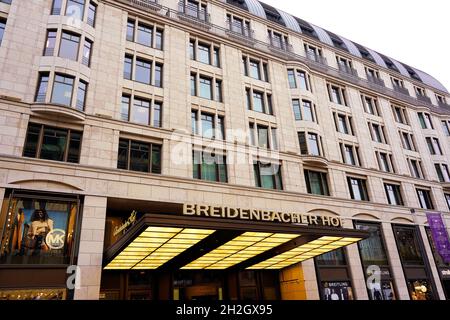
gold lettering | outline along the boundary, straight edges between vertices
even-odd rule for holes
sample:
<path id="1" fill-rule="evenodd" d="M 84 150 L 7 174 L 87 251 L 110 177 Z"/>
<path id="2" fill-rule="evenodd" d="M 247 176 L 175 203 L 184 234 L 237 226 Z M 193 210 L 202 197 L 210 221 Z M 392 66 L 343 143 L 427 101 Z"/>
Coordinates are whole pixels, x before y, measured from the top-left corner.
<path id="1" fill-rule="evenodd" d="M 226 207 L 223 207 L 222 205 L 221 210 L 221 217 L 224 218 L 226 217 Z"/>
<path id="2" fill-rule="evenodd" d="M 331 225 L 335 227 L 338 227 L 342 225 L 342 222 L 340 218 L 336 217 L 332 217 L 331 220 Z"/>
<path id="3" fill-rule="evenodd" d="M 328 216 L 321 216 L 322 222 L 323 225 L 326 226 L 330 226 L 330 217 Z"/>
<path id="4" fill-rule="evenodd" d="M 184 204 L 183 207 L 183 214 L 186 215 L 195 215 L 195 209 L 196 205 L 192 204 Z"/>
<path id="5" fill-rule="evenodd" d="M 271 220 L 270 213 L 269 211 L 261 211 L 261 217 L 263 221 L 269 221 Z"/>
<path id="6" fill-rule="evenodd" d="M 238 209 L 234 208 L 228 208 L 227 217 L 228 218 L 237 218 L 239 214 L 239 213 Z"/>
<path id="7" fill-rule="evenodd" d="M 209 216 L 208 211 L 208 206 L 202 205 L 197 205 L 197 211 L 196 209 L 197 213 L 195 213 L 199 216 L 203 215 L 202 214 L 207 217 Z"/>
<path id="8" fill-rule="evenodd" d="M 279 213 L 277 212 L 272 212 L 272 221 L 278 220 L 278 222 L 281 222 L 281 218 Z"/>
<path id="9" fill-rule="evenodd" d="M 309 219 L 307 219 L 311 216 L 307 215 L 303 215 L 305 214 L 301 215 L 301 223 L 303 224 L 307 224 L 305 225 L 309 224 Z"/>
<path id="10" fill-rule="evenodd" d="M 249 220 L 250 218 L 250 211 L 247 209 L 240 209 L 240 219 L 242 219 Z"/>
<path id="11" fill-rule="evenodd" d="M 261 220 L 261 211 L 257 210 L 251 210 L 250 216 L 250 220 L 257 220 L 257 221 Z"/>
<path id="12" fill-rule="evenodd" d="M 210 216 L 213 217 L 220 217 L 220 207 L 218 207 L 210 206 L 209 213 L 210 211 Z"/>
<path id="13" fill-rule="evenodd" d="M 292 223 L 301 223 L 300 216 L 300 214 L 296 213 L 291 213 L 292 221 Z"/>
<path id="14" fill-rule="evenodd" d="M 292 219 L 291 215 L 288 213 L 283 213 L 281 214 L 283 222 L 288 223 L 290 223 Z"/>
<path id="15" fill-rule="evenodd" d="M 315 223 L 313 224 L 318 225 L 317 217 L 318 219 L 318 217 L 314 215 L 310 215 L 309 217 L 308 215 L 309 220 L 309 224 L 313 225 L 311 224 Z"/>

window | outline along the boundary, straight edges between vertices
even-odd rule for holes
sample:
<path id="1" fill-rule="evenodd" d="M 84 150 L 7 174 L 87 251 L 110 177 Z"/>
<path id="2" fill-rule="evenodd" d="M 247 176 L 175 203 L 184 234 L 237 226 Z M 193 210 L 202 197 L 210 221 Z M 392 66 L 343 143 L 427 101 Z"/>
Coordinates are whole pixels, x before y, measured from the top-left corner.
<path id="1" fill-rule="evenodd" d="M 147 84 L 151 84 L 151 68 L 152 62 L 138 58 L 136 58 L 135 80 L 135 81 Z"/>
<path id="2" fill-rule="evenodd" d="M 293 109 L 295 118 L 296 121 L 302 120 L 307 121 L 316 122 L 315 107 L 316 106 L 309 101 L 307 100 L 301 100 L 301 106 L 300 104 L 300 100 L 296 99 L 292 100 L 293 105 Z"/>
<path id="3" fill-rule="evenodd" d="M 222 82 L 220 79 L 212 78 L 206 77 L 208 76 L 198 75 L 192 72 L 191 77 L 191 95 L 196 96 L 210 100 L 219 101 L 217 102 L 222 102 Z M 198 82 L 198 87 L 197 85 Z"/>
<path id="4" fill-rule="evenodd" d="M 160 50 L 164 49 L 163 48 L 163 41 L 162 43 L 163 35 L 163 29 L 158 27 L 145 24 L 139 22 L 137 25 L 137 32 L 135 36 L 136 25 L 136 21 L 128 19 L 127 24 L 127 30 L 126 37 L 127 41 L 135 41 L 139 44 Z"/>
<path id="5" fill-rule="evenodd" d="M 442 127 L 443 131 L 446 136 L 450 136 L 450 121 L 446 120 L 443 120 L 442 123 Z"/>
<path id="6" fill-rule="evenodd" d="M 408 159 L 408 161 L 411 173 L 411 176 L 416 178 L 423 179 L 424 177 L 422 166 L 422 164 L 420 160 L 412 159 Z"/>
<path id="7" fill-rule="evenodd" d="M 91 56 L 92 50 L 92 46 L 93 44 L 91 40 L 85 39 L 83 52 L 82 63 L 87 66 L 90 67 Z"/>
<path id="8" fill-rule="evenodd" d="M 267 62 L 254 58 L 252 58 L 247 56 L 243 56 L 242 61 L 244 69 L 244 75 L 255 79 L 267 82 L 269 82 L 268 67 L 268 66 Z"/>
<path id="9" fill-rule="evenodd" d="M 405 89 L 404 86 L 403 80 L 396 78 L 391 76 L 391 81 L 393 86 L 395 90 L 400 89 Z"/>
<path id="10" fill-rule="evenodd" d="M 429 190 L 421 189 L 417 188 L 416 190 L 420 205 L 421 208 L 424 209 L 434 209 L 434 207 L 431 199 L 431 195 Z"/>
<path id="11" fill-rule="evenodd" d="M 88 12 L 87 22 L 89 26 L 95 27 L 96 17 L 97 6 L 92 2 L 90 2 Z"/>
<path id="12" fill-rule="evenodd" d="M 353 145 L 349 144 L 339 143 L 340 146 L 342 158 L 344 163 L 351 165 L 357 166 L 361 166 L 361 163 L 359 155 L 359 148 Z"/>
<path id="13" fill-rule="evenodd" d="M 130 107 L 131 97 L 127 95 L 123 95 L 122 97 L 121 104 L 120 115 L 120 119 L 125 121 L 129 121 L 129 115 Z"/>
<path id="14" fill-rule="evenodd" d="M 47 36 L 46 43 L 44 51 L 44 56 L 53 56 L 56 43 L 57 31 L 55 30 L 48 30 L 47 32 Z M 0 38 L 1 40 L 1 36 Z"/>
<path id="15" fill-rule="evenodd" d="M 161 174 L 161 145 L 150 143 L 120 138 L 119 142 L 118 161 L 118 169 L 142 172 L 148 172 L 157 174 Z"/>
<path id="16" fill-rule="evenodd" d="M 84 16 L 84 10 L 85 0 L 68 0 L 67 2 L 66 15 L 78 20 L 83 20 Z"/>
<path id="17" fill-rule="evenodd" d="M 39 74 L 39 79 L 35 97 L 35 102 L 41 103 L 45 103 L 46 101 L 46 96 L 48 87 L 49 79 L 49 73 L 45 72 Z"/>
<path id="18" fill-rule="evenodd" d="M 4 34 L 5 28 L 6 28 L 6 24 L 7 20 L 5 19 L 0 18 L 0 45 L 1 45 Z"/>
<path id="19" fill-rule="evenodd" d="M 423 265 L 424 263 L 422 254 L 419 243 L 419 239 L 417 235 L 415 227 L 409 227 L 403 226 L 393 225 L 394 233 L 396 240 L 399 254 L 403 265 Z"/>
<path id="20" fill-rule="evenodd" d="M 406 108 L 398 106 L 393 105 L 392 107 L 394 115 L 395 120 L 397 123 L 406 124 L 406 125 L 409 124 L 408 121 L 407 115 Z"/>
<path id="21" fill-rule="evenodd" d="M 365 112 L 373 115 L 380 116 L 378 104 L 377 99 L 369 96 L 363 95 L 361 95 L 361 97 L 363 104 Z"/>
<path id="22" fill-rule="evenodd" d="M 308 193 L 311 194 L 319 195 L 328 196 L 330 195 L 328 186 L 327 177 L 327 173 L 323 172 L 308 170 L 304 170 L 304 173 L 307 190 Z"/>
<path id="23" fill-rule="evenodd" d="M 431 118 L 430 114 L 421 112 L 418 112 L 418 116 L 422 129 L 434 129 Z"/>
<path id="24" fill-rule="evenodd" d="M 447 164 L 440 164 L 436 163 L 434 164 L 436 171 L 437 175 L 440 182 L 450 182 L 450 174 L 449 169 Z"/>
<path id="25" fill-rule="evenodd" d="M 240 34 L 244 36 L 252 38 L 253 36 L 253 32 L 250 27 L 250 21 L 245 20 L 239 17 L 237 17 L 231 14 L 227 14 L 227 22 L 229 30 L 236 33 Z"/>
<path id="26" fill-rule="evenodd" d="M 449 209 L 450 211 L 450 194 L 445 194 L 445 198 Z"/>
<path id="27" fill-rule="evenodd" d="M 154 82 L 154 86 L 157 87 L 163 87 L 163 65 L 160 63 L 155 63 L 155 72 L 154 76 L 155 76 Z"/>
<path id="28" fill-rule="evenodd" d="M 430 137 L 426 137 L 426 141 L 431 155 L 442 155 L 442 151 L 438 138 Z"/>
<path id="29" fill-rule="evenodd" d="M 24 149 L 23 156 L 27 157 L 58 161 L 65 162 L 78 163 L 80 155 L 82 135 L 82 132 L 70 129 L 65 129 L 32 123 L 29 123 Z"/>
<path id="30" fill-rule="evenodd" d="M 190 56 L 192 60 L 195 60 L 205 64 L 211 65 L 216 67 L 220 67 L 220 50 L 219 46 L 213 44 L 201 42 L 195 39 L 191 39 L 189 44 Z"/>
<path id="31" fill-rule="evenodd" d="M 352 61 L 351 60 L 340 56 L 336 56 L 336 59 L 339 70 L 349 74 L 356 75 L 357 75 L 357 73 L 355 69 L 353 69 Z"/>
<path id="32" fill-rule="evenodd" d="M 257 91 L 249 88 L 246 89 L 247 101 L 247 106 L 248 110 L 250 110 L 271 115 L 273 115 L 272 100 L 271 101 L 272 97 L 271 94 L 266 93 Z"/>
<path id="33" fill-rule="evenodd" d="M 51 15 L 60 15 L 61 13 L 62 5 L 62 1 L 64 0 L 53 0 L 51 11 Z"/>
<path id="34" fill-rule="evenodd" d="M 121 114 L 121 120 L 128 121 L 139 124 L 144 125 L 157 127 L 161 127 L 162 123 L 162 102 L 145 99 L 135 96 L 131 104 L 131 97 L 127 95 L 122 96 L 120 116 Z"/>
<path id="35" fill-rule="evenodd" d="M 290 46 L 288 40 L 288 36 L 277 32 L 272 30 L 268 30 L 268 35 L 269 41 L 271 46 L 287 51 Z"/>
<path id="36" fill-rule="evenodd" d="M 385 183 L 384 185 L 387 198 L 390 205 L 398 205 L 402 206 L 404 204 L 403 201 L 400 188 L 400 185 L 394 184 Z"/>
<path id="37" fill-rule="evenodd" d="M 74 85 L 75 77 L 59 74 L 55 74 L 55 77 L 53 87 L 52 97 L 51 102 L 57 104 L 65 105 L 70 107 L 72 102 L 72 97 Z"/>
<path id="38" fill-rule="evenodd" d="M 388 143 L 386 137 L 385 133 L 385 129 L 383 125 L 377 124 L 372 122 L 368 122 L 369 130 L 372 140 L 376 142 L 386 144 Z"/>
<path id="39" fill-rule="evenodd" d="M 322 49 L 318 47 L 305 43 L 304 46 L 306 57 L 311 60 L 318 62 L 323 62 L 322 53 Z"/>
<path id="40" fill-rule="evenodd" d="M 333 117 L 335 124 L 336 131 L 344 134 L 355 135 L 354 133 L 352 121 L 352 117 L 345 114 L 337 113 L 338 112 L 333 112 Z"/>
<path id="41" fill-rule="evenodd" d="M 193 150 L 193 179 L 199 179 L 209 181 L 223 182 L 224 183 L 228 182 L 226 160 L 226 156 L 205 150 L 201 151 Z"/>
<path id="42" fill-rule="evenodd" d="M 368 80 L 371 82 L 379 83 L 381 79 L 380 76 L 379 71 L 375 69 L 365 66 L 365 72 Z"/>
<path id="43" fill-rule="evenodd" d="M 281 175 L 281 164 L 265 163 L 258 161 L 254 163 L 254 167 L 255 183 L 257 187 L 268 189 L 272 189 L 281 190 L 283 189 Z"/>
<path id="44" fill-rule="evenodd" d="M 352 177 L 348 177 L 347 179 L 350 192 L 351 198 L 355 200 L 365 201 L 369 201 L 369 199 L 366 184 L 366 180 L 364 179 L 356 178 Z"/>
<path id="45" fill-rule="evenodd" d="M 86 102 L 87 89 L 88 85 L 85 81 L 81 80 L 80 79 L 78 86 L 77 96 L 76 107 L 77 110 L 84 111 Z"/>
<path id="46" fill-rule="evenodd" d="M 201 133 L 202 137 L 210 139 L 216 139 L 223 140 L 225 136 L 225 130 L 224 117 L 220 115 L 210 114 L 211 113 L 200 112 L 197 110 L 192 110 L 191 115 L 191 125 L 193 134 L 197 134 Z M 199 112 L 201 121 L 200 123 L 198 122 L 199 116 Z"/>
<path id="47" fill-rule="evenodd" d="M 61 45 L 59 51 L 59 57 L 70 59 L 76 61 L 78 60 L 79 45 L 80 41 L 80 36 L 75 34 L 69 33 L 64 31 L 62 32 Z"/>
<path id="48" fill-rule="evenodd" d="M 190 16 L 200 20 L 203 21 L 209 21 L 209 15 L 207 12 L 207 7 L 205 3 L 201 3 L 193 0 L 187 0 L 185 5 L 184 1 L 180 1 L 182 12 Z"/>
<path id="49" fill-rule="evenodd" d="M 379 167 L 380 170 L 386 172 L 395 173 L 395 169 L 393 163 L 392 155 L 385 152 L 377 151 L 375 153 Z"/>
<path id="50" fill-rule="evenodd" d="M 288 69 L 288 76 L 289 84 L 291 89 L 298 88 L 303 89 L 301 90 L 311 91 L 311 85 L 310 87 L 311 80 L 309 74 L 308 75 L 305 71 L 294 69 Z"/>
<path id="51" fill-rule="evenodd" d="M 298 135 L 300 147 L 301 154 L 304 155 L 322 156 L 323 152 L 321 147 L 322 143 L 321 144 L 321 139 L 316 133 L 299 132 Z"/>
<path id="52" fill-rule="evenodd" d="M 249 131 L 250 137 L 250 143 L 257 146 L 261 148 L 276 150 L 278 146 L 277 139 L 276 128 L 258 124 L 250 123 L 249 125 L 250 133 Z"/>
<path id="53" fill-rule="evenodd" d="M 424 88 L 420 87 L 414 86 L 415 91 L 417 96 L 420 97 L 426 97 L 426 93 Z"/>
<path id="54" fill-rule="evenodd" d="M 327 86 L 328 88 L 329 98 L 331 102 L 338 104 L 347 106 L 347 102 L 346 98 L 345 89 L 339 86 L 328 84 Z"/>
<path id="55" fill-rule="evenodd" d="M 413 135 L 410 133 L 402 131 L 399 131 L 401 142 L 402 140 L 402 145 L 404 149 L 412 151 L 416 151 L 417 150 L 415 144 Z"/>
<path id="56" fill-rule="evenodd" d="M 133 60 L 133 56 L 129 55 L 125 55 L 124 66 L 124 72 L 123 77 L 124 75 L 124 79 L 132 80 L 132 76 Z"/>
<path id="57" fill-rule="evenodd" d="M 133 80 L 133 75 L 135 81 L 147 84 L 158 87 L 162 87 L 162 80 L 163 64 L 153 61 L 147 60 L 137 57 L 135 58 L 131 55 L 126 54 L 124 61 L 124 78 L 129 80 Z M 135 60 L 135 64 L 134 75 L 133 73 L 133 60 Z M 154 80 L 152 77 L 152 67 L 154 70 Z"/>
<path id="58" fill-rule="evenodd" d="M 437 94 L 435 94 L 435 96 L 439 106 L 447 106 L 446 98 L 444 96 Z"/>

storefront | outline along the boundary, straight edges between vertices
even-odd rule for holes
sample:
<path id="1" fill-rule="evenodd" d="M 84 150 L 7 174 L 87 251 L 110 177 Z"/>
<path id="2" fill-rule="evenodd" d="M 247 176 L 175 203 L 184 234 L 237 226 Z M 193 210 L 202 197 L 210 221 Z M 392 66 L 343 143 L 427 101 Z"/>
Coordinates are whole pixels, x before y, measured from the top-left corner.
<path id="1" fill-rule="evenodd" d="M 424 230 L 426 230 L 427 236 L 433 255 L 435 263 L 439 273 L 439 277 L 441 281 L 444 293 L 447 300 L 450 300 L 450 263 L 445 263 L 442 257 L 438 252 L 432 237 L 431 231 L 429 227 Z"/>
<path id="2" fill-rule="evenodd" d="M 46 193 L 21 190 L 8 190 L 3 201 L 0 217 L 0 234 L 1 238 L 0 257 L 0 300 L 17 299 L 35 300 L 54 299 L 65 299 L 70 298 L 73 292 L 67 288 L 68 267 L 76 264 L 79 229 L 81 199 L 77 196 L 64 194 Z"/>
<path id="3" fill-rule="evenodd" d="M 367 238 L 368 232 L 343 228 L 341 220 L 335 216 L 259 210 L 251 208 L 239 208 L 217 207 L 207 205 L 166 203 L 109 199 L 108 204 L 105 240 L 104 267 L 100 295 L 102 299 L 206 300 L 276 300 L 283 299 L 280 280 L 284 269 L 302 262 L 329 253 L 342 252 L 341 248 Z M 324 277 L 322 283 L 332 290 L 339 290 L 341 299 L 353 299 L 348 269 L 345 265 L 345 276 L 337 281 Z M 348 284 L 345 288 L 336 286 L 338 282 Z"/>
<path id="4" fill-rule="evenodd" d="M 393 225 L 393 230 L 399 254 L 402 264 L 406 282 L 411 300 L 433 300 L 438 299 L 437 295 L 437 291 L 434 284 L 429 264 L 425 254 L 422 240 L 416 226 L 402 225 Z"/>

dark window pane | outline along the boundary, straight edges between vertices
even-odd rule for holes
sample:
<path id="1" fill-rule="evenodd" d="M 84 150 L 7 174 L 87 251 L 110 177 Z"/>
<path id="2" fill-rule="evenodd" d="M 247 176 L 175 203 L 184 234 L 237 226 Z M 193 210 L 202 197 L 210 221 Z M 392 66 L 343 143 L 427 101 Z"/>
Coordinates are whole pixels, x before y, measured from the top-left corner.
<path id="1" fill-rule="evenodd" d="M 121 110 L 120 112 L 121 116 L 121 120 L 128 121 L 129 121 L 129 117 L 130 101 L 130 97 L 128 96 L 122 96 L 121 106 Z"/>
<path id="2" fill-rule="evenodd" d="M 57 31 L 55 30 L 48 30 L 47 34 L 47 38 L 44 52 L 44 56 L 53 56 L 56 43 Z M 1 37 L 0 35 L 0 39 L 1 41 Z"/>
<path id="3" fill-rule="evenodd" d="M 153 111 L 153 126 L 156 127 L 161 127 L 162 119 L 162 104 L 159 102 L 154 102 Z"/>
<path id="4" fill-rule="evenodd" d="M 4 31 L 6 27 L 6 20 L 4 19 L 0 19 L 0 45 L 1 43 L 4 35 Z"/>
<path id="5" fill-rule="evenodd" d="M 145 172 L 149 172 L 149 161 L 150 153 L 149 144 L 131 141 L 130 153 L 130 170 L 134 171 Z"/>
<path id="6" fill-rule="evenodd" d="M 51 11 L 51 15 L 60 15 L 61 13 L 62 4 L 62 0 L 53 0 L 52 8 Z"/>
<path id="7" fill-rule="evenodd" d="M 68 155 L 67 160 L 68 162 L 77 163 L 79 162 L 80 151 L 81 149 L 81 144 L 82 134 L 79 132 L 71 131 L 70 133 L 70 137 Z"/>
<path id="8" fill-rule="evenodd" d="M 293 104 L 293 108 L 295 119 L 296 121 L 302 120 L 302 118 L 300 108 L 300 101 L 298 99 L 294 99 L 292 102 Z"/>
<path id="9" fill-rule="evenodd" d="M 35 158 L 37 155 L 37 149 L 38 147 L 41 128 L 41 125 L 34 124 L 30 123 L 28 127 L 27 135 L 25 143 L 23 155 L 26 157 L 31 157 Z"/>
<path id="10" fill-rule="evenodd" d="M 87 91 L 87 87 L 88 87 L 87 83 L 81 80 L 80 80 L 78 88 L 77 96 L 77 100 L 76 107 L 78 110 L 83 111 L 85 108 L 85 104 Z"/>
<path id="11" fill-rule="evenodd" d="M 41 159 L 45 159 L 59 161 L 64 161 L 64 159 L 67 143 L 67 139 L 68 131 L 61 129 L 51 128 L 45 127 L 44 132 L 41 150 L 40 157 Z"/>
<path id="12" fill-rule="evenodd" d="M 126 55 L 125 57 L 124 64 L 124 78 L 130 80 L 132 79 L 132 71 L 133 57 L 131 56 Z"/>
<path id="13" fill-rule="evenodd" d="M 155 77 L 154 86 L 158 87 L 162 87 L 163 68 L 163 65 L 161 64 L 156 64 L 155 67 Z"/>
<path id="14" fill-rule="evenodd" d="M 92 50 L 92 43 L 90 40 L 86 39 L 85 40 L 83 52 L 82 63 L 87 66 L 90 67 L 91 56 Z"/>
<path id="15" fill-rule="evenodd" d="M 91 2 L 89 5 L 88 15 L 87 22 L 90 26 L 95 27 L 96 18 L 96 14 L 97 6 L 93 3 Z"/>
<path id="16" fill-rule="evenodd" d="M 156 174 L 160 174 L 161 172 L 161 146 L 157 145 L 152 145 L 152 165 L 151 172 Z"/>
<path id="17" fill-rule="evenodd" d="M 394 226 L 394 234 L 396 238 L 399 254 L 403 263 L 406 265 L 424 265 L 421 249 L 420 251 L 419 240 L 416 233 L 414 228 L 406 228 Z"/>
<path id="18" fill-rule="evenodd" d="M 118 162 L 118 169 L 128 169 L 128 158 L 129 144 L 129 140 L 120 139 L 119 143 Z"/>
<path id="19" fill-rule="evenodd" d="M 163 49 L 163 31 L 157 29 L 156 34 L 156 39 L 155 48 L 161 50 Z"/>
<path id="20" fill-rule="evenodd" d="M 68 106 L 71 106 L 73 88 L 74 80 L 75 78 L 56 74 L 53 87 L 52 103 L 60 104 Z"/>
<path id="21" fill-rule="evenodd" d="M 318 265 L 327 265 L 331 266 L 344 265 L 346 264 L 344 249 L 341 248 L 336 250 L 326 253 L 315 258 Z"/>
<path id="22" fill-rule="evenodd" d="M 44 74 L 40 74 L 40 77 L 36 94 L 35 102 L 45 102 L 48 86 L 49 78 L 49 74 L 45 73 Z"/>
<path id="23" fill-rule="evenodd" d="M 382 238 L 382 234 L 380 225 L 376 224 L 364 223 L 360 222 L 356 222 L 354 227 L 358 230 L 366 231 L 370 233 L 369 238 L 363 240 L 358 242 L 358 246 L 362 261 L 365 267 L 372 265 L 385 266 L 389 264 L 388 261 L 387 256 Z"/>

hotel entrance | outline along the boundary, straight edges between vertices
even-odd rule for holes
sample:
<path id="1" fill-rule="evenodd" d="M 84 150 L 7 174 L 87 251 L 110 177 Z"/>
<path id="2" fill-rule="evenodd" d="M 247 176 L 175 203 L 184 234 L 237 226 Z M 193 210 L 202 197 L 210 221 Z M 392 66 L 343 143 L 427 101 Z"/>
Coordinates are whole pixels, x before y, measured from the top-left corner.
<path id="1" fill-rule="evenodd" d="M 357 242 L 367 237 L 368 232 L 342 228 L 339 218 L 331 217 L 237 208 L 220 208 L 194 205 L 158 204 L 146 203 L 147 207 L 156 213 L 143 213 L 145 209 L 141 208 L 130 210 L 128 215 L 112 214 L 108 217 L 105 239 L 104 268 L 102 275 L 101 298 L 108 299 L 135 299 L 199 301 L 237 300 L 278 300 L 283 298 L 280 282 L 284 269 L 321 255 Z M 168 208 L 172 209 L 171 214 L 163 211 Z M 135 203 L 135 208 L 144 203 Z"/>

